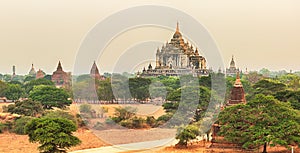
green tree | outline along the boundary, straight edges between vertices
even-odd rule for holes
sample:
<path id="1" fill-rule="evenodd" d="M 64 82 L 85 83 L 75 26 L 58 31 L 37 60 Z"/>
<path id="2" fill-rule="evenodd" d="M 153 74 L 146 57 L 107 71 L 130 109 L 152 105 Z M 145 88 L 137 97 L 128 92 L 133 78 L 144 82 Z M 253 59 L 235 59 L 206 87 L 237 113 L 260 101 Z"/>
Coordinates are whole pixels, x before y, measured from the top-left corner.
<path id="1" fill-rule="evenodd" d="M 15 122 L 12 128 L 12 131 L 17 134 L 24 135 L 26 134 L 25 129 L 25 125 L 30 122 L 33 118 L 28 116 L 24 116 L 16 120 L 15 121 Z"/>
<path id="2" fill-rule="evenodd" d="M 41 103 L 36 101 L 32 101 L 30 98 L 29 100 L 21 101 L 19 101 L 14 104 L 10 104 L 7 108 L 7 112 L 13 113 L 21 115 L 30 116 L 35 117 L 43 113 L 44 112 L 43 107 Z"/>
<path id="3" fill-rule="evenodd" d="M 30 94 L 29 93 L 35 86 L 42 85 L 46 85 L 53 86 L 54 88 L 54 83 L 52 81 L 42 78 L 37 79 L 35 81 L 35 79 L 30 81 L 24 84 L 26 85 L 22 86 L 24 87 L 26 94 Z"/>
<path id="4" fill-rule="evenodd" d="M 31 92 L 30 91 L 29 98 L 30 98 L 35 101 L 40 101 L 45 109 L 52 109 L 52 107 L 64 108 L 72 103 L 72 101 L 68 99 L 69 97 L 69 95 L 64 89 L 60 88 L 52 87 L 54 86 L 38 85 L 40 86 L 35 86 Z"/>
<path id="5" fill-rule="evenodd" d="M 294 110 L 288 103 L 284 103 L 279 101 L 271 96 L 267 96 L 259 94 L 252 100 L 245 105 L 241 104 L 225 108 L 219 115 L 219 122 L 221 126 L 220 135 L 224 136 L 226 140 L 232 142 L 241 144 L 245 148 L 256 148 L 262 145 L 264 146 L 263 153 L 267 153 L 267 145 L 273 146 L 277 145 L 281 145 L 286 147 L 290 144 L 300 144 L 300 115 L 299 111 Z"/>
<path id="6" fill-rule="evenodd" d="M 24 82 L 28 82 L 36 79 L 36 77 L 28 75 L 28 76 L 25 77 Z"/>
<path id="7" fill-rule="evenodd" d="M 125 101 L 131 98 L 130 92 L 129 89 L 129 82 L 128 84 L 129 80 L 128 77 L 118 74 L 113 74 L 111 77 L 111 79 L 106 79 L 110 81 L 108 82 L 111 82 L 111 85 L 114 97 L 117 99 L 115 100 L 122 99 Z"/>
<path id="8" fill-rule="evenodd" d="M 129 81 L 129 86 L 130 92 L 133 98 L 139 101 L 143 101 L 147 99 L 148 98 L 150 98 L 149 87 L 149 86 L 151 82 L 151 80 L 147 78 L 130 78 Z"/>
<path id="9" fill-rule="evenodd" d="M 265 77 L 270 77 L 271 72 L 269 72 L 271 71 L 265 68 L 261 68 L 263 69 L 259 70 L 259 74 L 261 74 Z"/>
<path id="10" fill-rule="evenodd" d="M 80 82 L 75 82 L 72 87 L 73 87 L 73 91 L 74 99 L 79 100 L 92 100 L 96 99 L 95 88 L 95 82 L 93 80 L 89 79 L 87 80 L 83 80 Z"/>
<path id="11" fill-rule="evenodd" d="M 300 81 L 300 77 L 295 74 L 289 74 L 291 73 L 287 74 L 286 74 L 279 77 L 278 80 L 283 83 L 287 85 L 288 87 L 289 88 L 293 90 L 294 91 L 298 90 L 300 86 L 299 79 Z"/>
<path id="12" fill-rule="evenodd" d="M 107 80 L 100 81 L 99 84 L 98 90 L 97 95 L 98 93 L 98 99 L 100 100 L 109 101 L 113 102 L 112 101 L 115 99 L 111 84 L 109 79 L 105 79 Z"/>
<path id="13" fill-rule="evenodd" d="M 289 102 L 294 109 L 300 110 L 300 90 L 295 91 L 289 90 L 286 90 L 278 92 L 275 94 L 275 98 L 281 101 L 285 102 Z"/>
<path id="14" fill-rule="evenodd" d="M 88 81 L 92 79 L 90 75 L 88 74 L 83 74 L 85 75 L 81 75 L 76 78 L 76 82 Z"/>
<path id="15" fill-rule="evenodd" d="M 274 95 L 274 93 L 285 90 L 286 89 L 286 85 L 280 82 L 269 79 L 265 79 L 261 80 L 254 84 L 253 87 L 255 89 L 254 94 L 258 94 L 260 93 L 266 95 Z"/>
<path id="16" fill-rule="evenodd" d="M 66 111 L 61 110 L 57 110 L 53 111 L 54 110 L 50 110 L 46 111 L 43 115 L 43 117 L 50 118 L 64 118 L 72 121 L 75 125 L 79 125 L 80 119 Z"/>
<path id="17" fill-rule="evenodd" d="M 20 85 L 16 84 L 9 84 L 7 88 L 4 90 L 4 94 L 6 97 L 6 98 L 14 101 L 19 99 L 23 94 L 24 96 L 24 91 L 21 87 Z"/>
<path id="18" fill-rule="evenodd" d="M 0 97 L 4 97 L 5 95 L 5 91 L 8 86 L 6 83 L 0 80 Z"/>
<path id="19" fill-rule="evenodd" d="M 61 118 L 36 118 L 38 119 L 34 119 L 27 124 L 26 125 L 25 130 L 29 137 L 29 141 L 32 142 L 37 142 L 41 144 L 38 148 L 41 152 L 46 153 L 57 153 L 66 152 L 66 149 L 71 148 L 69 147 L 75 146 L 81 143 L 81 141 L 76 137 L 72 135 L 72 132 L 76 131 L 77 128 L 73 122 L 67 119 Z"/>
<path id="20" fill-rule="evenodd" d="M 191 140 L 196 138 L 200 133 L 199 127 L 196 126 L 191 124 L 192 125 L 188 125 L 185 127 L 178 128 L 177 134 L 176 135 L 176 139 L 179 139 L 179 142 L 177 144 L 178 147 L 187 147 L 188 142 Z"/>

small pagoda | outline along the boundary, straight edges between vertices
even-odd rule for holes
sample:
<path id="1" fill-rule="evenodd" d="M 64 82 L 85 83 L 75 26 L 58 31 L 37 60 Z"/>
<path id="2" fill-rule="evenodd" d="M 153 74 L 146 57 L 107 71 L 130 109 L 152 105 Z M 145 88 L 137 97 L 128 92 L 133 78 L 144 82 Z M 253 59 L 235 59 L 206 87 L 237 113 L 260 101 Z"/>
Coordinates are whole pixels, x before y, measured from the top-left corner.
<path id="1" fill-rule="evenodd" d="M 227 104 L 225 105 L 229 106 L 242 103 L 245 104 L 246 102 L 244 89 L 240 79 L 239 71 L 237 71 L 236 78 L 236 80 L 234 84 L 230 94 L 230 98 Z"/>

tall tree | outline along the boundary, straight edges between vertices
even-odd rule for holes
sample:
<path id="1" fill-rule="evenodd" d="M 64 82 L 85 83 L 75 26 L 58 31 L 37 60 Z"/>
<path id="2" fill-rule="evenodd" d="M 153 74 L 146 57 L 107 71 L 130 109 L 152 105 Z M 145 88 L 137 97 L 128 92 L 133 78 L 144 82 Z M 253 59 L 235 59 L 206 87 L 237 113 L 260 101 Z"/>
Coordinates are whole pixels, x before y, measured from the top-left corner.
<path id="1" fill-rule="evenodd" d="M 286 85 L 280 82 L 269 79 L 265 79 L 261 80 L 254 84 L 253 87 L 255 89 L 254 93 L 256 94 L 261 93 L 265 95 L 272 95 L 277 92 L 282 91 L 286 89 Z"/>
<path id="2" fill-rule="evenodd" d="M 64 108 L 72 103 L 72 101 L 68 99 L 70 97 L 68 93 L 63 89 L 61 88 L 57 88 L 53 86 L 39 85 L 40 86 L 35 86 L 31 92 L 30 91 L 29 98 L 30 98 L 35 101 L 40 101 L 45 109 L 52 109 L 52 107 Z"/>
<path id="3" fill-rule="evenodd" d="M 115 99 L 114 94 L 112 88 L 112 84 L 111 86 L 110 80 L 107 79 L 105 80 L 99 82 L 98 92 L 97 90 L 98 99 L 101 100 L 114 102 L 112 101 Z"/>
<path id="4" fill-rule="evenodd" d="M 6 88 L 9 86 L 5 83 L 6 82 L 0 81 L 0 97 L 4 97 L 5 95 L 4 96 L 5 92 L 4 94 Z"/>
<path id="5" fill-rule="evenodd" d="M 21 87 L 20 85 L 16 84 L 9 84 L 7 88 L 4 90 L 4 94 L 6 97 L 6 98 L 14 101 L 19 99 L 23 94 L 24 96 L 24 91 Z"/>
<path id="6" fill-rule="evenodd" d="M 34 119 L 28 123 L 26 125 L 25 130 L 29 137 L 29 141 L 32 142 L 39 142 L 41 145 L 37 148 L 42 152 L 47 153 L 51 153 L 66 152 L 66 151 L 69 147 L 77 145 L 81 143 L 81 141 L 76 137 L 72 135 L 72 132 L 76 131 L 77 128 L 73 122 L 67 119 L 61 118 L 49 118 L 43 117 L 45 118 L 38 118 Z"/>
<path id="7" fill-rule="evenodd" d="M 54 83 L 52 81 L 42 78 L 38 79 L 36 79 L 35 81 L 35 79 L 28 82 L 23 86 L 25 90 L 26 94 L 30 94 L 28 93 L 35 87 L 33 86 L 44 85 L 54 86 Z"/>
<path id="8" fill-rule="evenodd" d="M 129 81 L 129 86 L 130 92 L 133 98 L 137 99 L 139 101 L 143 101 L 147 99 L 148 98 L 150 98 L 149 87 L 149 86 L 151 82 L 151 80 L 146 78 L 130 78 Z"/>
<path id="9" fill-rule="evenodd" d="M 33 101 L 29 99 L 30 100 L 21 101 L 14 103 L 16 104 L 11 104 L 7 106 L 7 112 L 13 113 L 21 115 L 36 117 L 38 115 L 40 115 L 44 112 L 42 104 L 39 102 Z"/>
<path id="10" fill-rule="evenodd" d="M 254 96 L 256 97 L 245 105 L 241 104 L 225 108 L 219 115 L 219 122 L 221 126 L 221 130 L 219 134 L 225 137 L 225 139 L 232 142 L 241 144 L 245 148 L 255 148 L 263 145 L 264 147 L 263 153 L 267 153 L 267 145 L 273 146 L 277 145 L 281 145 L 286 147 L 290 144 L 300 144 L 300 112 L 293 109 L 288 103 L 284 103 L 279 101 L 271 96 L 267 96 L 261 94 Z"/>

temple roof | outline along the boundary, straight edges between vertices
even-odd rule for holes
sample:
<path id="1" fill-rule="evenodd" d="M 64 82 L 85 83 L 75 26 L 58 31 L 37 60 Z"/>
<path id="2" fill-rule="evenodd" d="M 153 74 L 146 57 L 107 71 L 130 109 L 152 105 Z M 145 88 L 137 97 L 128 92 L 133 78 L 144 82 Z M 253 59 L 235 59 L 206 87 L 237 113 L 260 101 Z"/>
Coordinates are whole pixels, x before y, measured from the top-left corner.
<path id="1" fill-rule="evenodd" d="M 32 63 L 32 66 L 29 72 L 29 75 L 35 75 L 36 73 L 35 69 L 34 68 Z"/>
<path id="2" fill-rule="evenodd" d="M 235 65 L 234 56 L 232 54 L 232 59 L 230 63 L 230 67 L 235 67 Z"/>
<path id="3" fill-rule="evenodd" d="M 234 86 L 235 87 L 242 87 L 243 86 L 240 80 L 240 77 L 239 70 L 236 75 L 236 80 Z"/>
<path id="4" fill-rule="evenodd" d="M 90 74 L 95 75 L 99 75 L 99 70 L 97 66 L 95 60 L 90 71 Z"/>
<path id="5" fill-rule="evenodd" d="M 57 71 L 63 71 L 62 68 L 60 60 L 57 67 Z"/>
<path id="6" fill-rule="evenodd" d="M 179 23 L 177 22 L 176 30 L 173 36 L 173 38 L 181 38 L 182 36 L 182 35 L 179 30 Z"/>

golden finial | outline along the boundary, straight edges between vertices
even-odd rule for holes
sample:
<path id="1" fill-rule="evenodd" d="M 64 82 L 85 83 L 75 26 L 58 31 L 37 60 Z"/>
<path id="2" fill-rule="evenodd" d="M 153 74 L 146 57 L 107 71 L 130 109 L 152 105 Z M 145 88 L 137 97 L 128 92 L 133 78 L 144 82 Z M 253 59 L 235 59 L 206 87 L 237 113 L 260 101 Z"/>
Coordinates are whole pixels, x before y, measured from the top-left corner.
<path id="1" fill-rule="evenodd" d="M 179 32 L 179 22 L 177 20 L 176 32 Z"/>
<path id="2" fill-rule="evenodd" d="M 238 71 L 237 70 L 236 79 L 240 79 L 240 72 Z"/>

